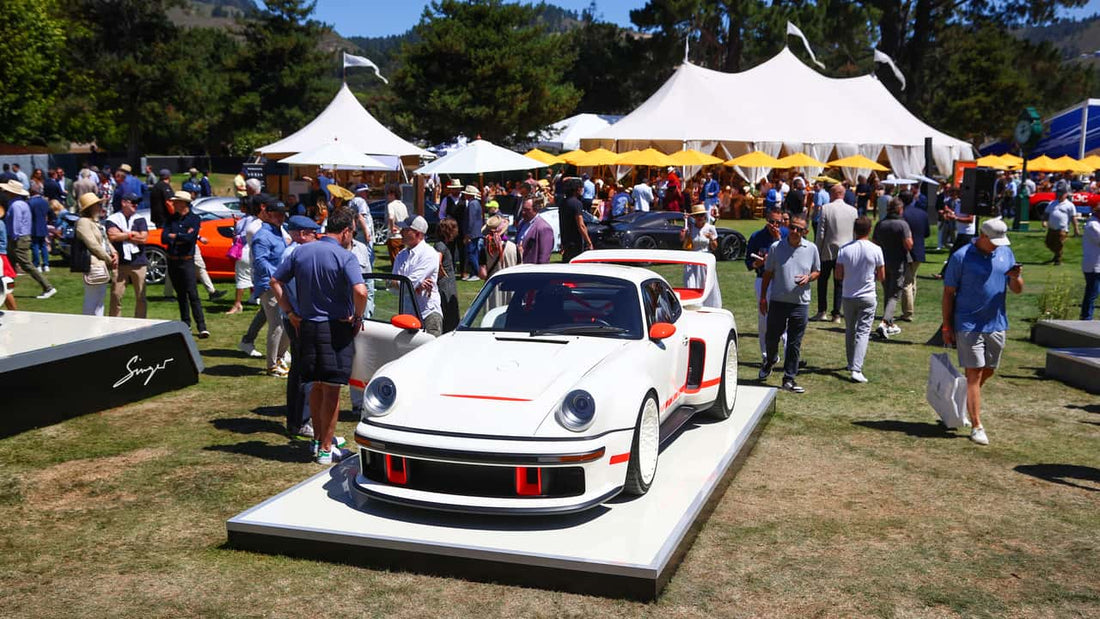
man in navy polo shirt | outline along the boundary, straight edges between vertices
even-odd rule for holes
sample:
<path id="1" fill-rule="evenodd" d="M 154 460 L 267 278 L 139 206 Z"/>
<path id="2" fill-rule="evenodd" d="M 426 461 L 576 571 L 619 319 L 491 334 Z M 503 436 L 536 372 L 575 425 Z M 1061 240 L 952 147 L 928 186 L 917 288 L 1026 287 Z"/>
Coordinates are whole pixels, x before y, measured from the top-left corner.
<path id="1" fill-rule="evenodd" d="M 317 241 L 300 246 L 276 268 L 270 282 L 279 305 L 298 334 L 300 355 L 293 363 L 301 363 L 301 381 L 315 383 L 310 394 L 310 409 L 313 425 L 318 463 L 328 465 L 351 454 L 333 447 L 341 388 L 349 383 L 354 353 L 354 336 L 360 331 L 368 297 L 368 292 L 356 257 L 342 246 L 349 244 L 354 233 L 354 213 L 348 208 L 339 208 L 330 212 L 325 233 Z M 298 304 L 297 310 L 291 306 L 283 286 L 294 278 Z"/>
<path id="2" fill-rule="evenodd" d="M 960 366 L 964 367 L 967 381 L 967 408 L 972 427 L 971 440 L 980 445 L 988 445 L 989 441 L 981 421 L 981 388 L 993 374 L 1002 354 L 1008 325 L 1005 306 L 1006 288 L 1019 295 L 1023 289 L 1021 268 L 1009 246 L 1007 227 L 1001 218 L 987 220 L 981 225 L 979 238 L 951 255 L 945 271 L 942 307 L 944 340 L 947 345 L 956 344 Z"/>

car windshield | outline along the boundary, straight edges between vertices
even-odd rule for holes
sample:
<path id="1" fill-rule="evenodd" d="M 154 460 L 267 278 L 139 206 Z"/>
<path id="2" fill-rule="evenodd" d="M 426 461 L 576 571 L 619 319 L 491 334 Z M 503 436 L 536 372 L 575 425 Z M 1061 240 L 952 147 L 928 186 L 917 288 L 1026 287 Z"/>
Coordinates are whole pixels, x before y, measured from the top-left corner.
<path id="1" fill-rule="evenodd" d="M 482 290 L 459 326 L 458 330 L 520 332 L 532 335 L 578 335 L 638 339 L 642 338 L 642 319 L 636 286 L 631 282 L 614 278 L 589 275 L 558 273 L 513 273 L 494 276 Z"/>

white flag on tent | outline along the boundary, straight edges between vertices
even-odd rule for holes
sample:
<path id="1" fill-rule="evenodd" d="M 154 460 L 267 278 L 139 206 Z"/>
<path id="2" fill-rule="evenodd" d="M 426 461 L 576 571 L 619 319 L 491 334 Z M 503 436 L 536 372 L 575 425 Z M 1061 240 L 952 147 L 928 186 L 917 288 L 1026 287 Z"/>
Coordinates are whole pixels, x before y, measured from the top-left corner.
<path id="1" fill-rule="evenodd" d="M 901 84 L 901 89 L 904 90 L 906 86 L 906 81 L 903 75 L 890 56 L 876 49 L 874 51 L 874 61 L 877 63 L 885 63 L 890 67 Z"/>
<path id="2" fill-rule="evenodd" d="M 375 73 L 384 83 L 388 84 L 388 80 L 382 76 L 378 67 L 378 66 L 369 59 L 365 57 L 349 54 L 345 52 L 343 54 L 343 65 L 345 69 L 349 67 L 364 67 L 373 68 Z"/>
<path id="3" fill-rule="evenodd" d="M 787 36 L 796 36 L 801 39 L 812 61 L 820 67 L 820 68 L 825 69 L 825 65 L 817 60 L 803 32 L 794 24 L 788 21 L 787 24 Z"/>

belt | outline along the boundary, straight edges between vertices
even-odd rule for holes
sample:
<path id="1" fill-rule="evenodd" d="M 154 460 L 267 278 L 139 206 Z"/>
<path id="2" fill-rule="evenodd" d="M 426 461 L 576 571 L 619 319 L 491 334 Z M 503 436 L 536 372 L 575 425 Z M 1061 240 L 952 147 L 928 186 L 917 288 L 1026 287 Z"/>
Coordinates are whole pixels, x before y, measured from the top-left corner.
<path id="1" fill-rule="evenodd" d="M 167 259 L 171 261 L 172 260 L 193 260 L 193 255 L 189 255 L 187 256 L 167 256 Z"/>

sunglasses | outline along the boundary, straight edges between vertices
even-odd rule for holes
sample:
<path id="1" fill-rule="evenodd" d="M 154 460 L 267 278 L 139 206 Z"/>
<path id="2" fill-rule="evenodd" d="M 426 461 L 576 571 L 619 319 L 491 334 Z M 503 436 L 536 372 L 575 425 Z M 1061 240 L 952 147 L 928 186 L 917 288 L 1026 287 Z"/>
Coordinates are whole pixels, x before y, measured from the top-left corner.
<path id="1" fill-rule="evenodd" d="M 788 227 L 789 231 L 795 232 L 798 233 L 803 233 L 807 231 L 807 227 L 795 226 L 794 227 L 793 225 Z"/>
<path id="2" fill-rule="evenodd" d="M 782 220 L 770 220 L 766 222 L 770 225 L 780 225 L 782 224 Z"/>

